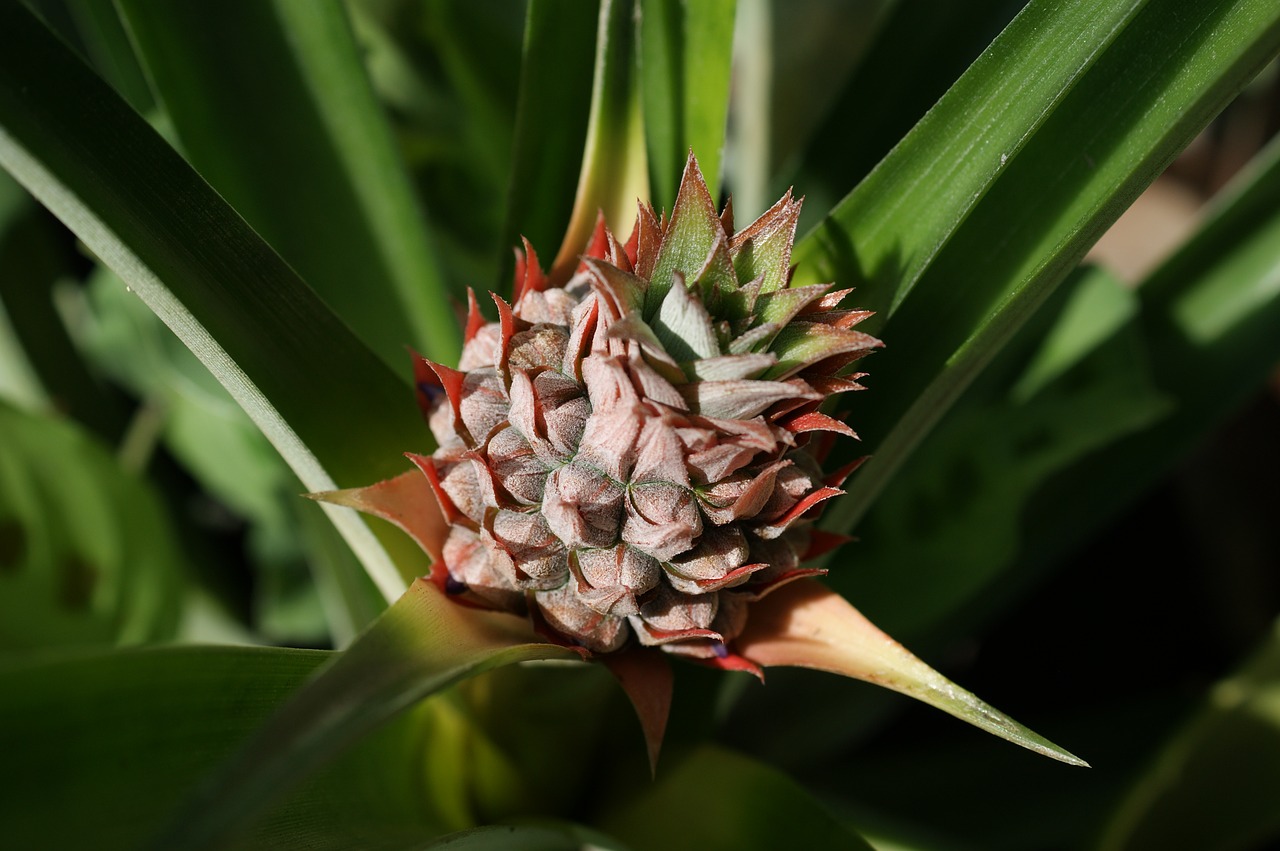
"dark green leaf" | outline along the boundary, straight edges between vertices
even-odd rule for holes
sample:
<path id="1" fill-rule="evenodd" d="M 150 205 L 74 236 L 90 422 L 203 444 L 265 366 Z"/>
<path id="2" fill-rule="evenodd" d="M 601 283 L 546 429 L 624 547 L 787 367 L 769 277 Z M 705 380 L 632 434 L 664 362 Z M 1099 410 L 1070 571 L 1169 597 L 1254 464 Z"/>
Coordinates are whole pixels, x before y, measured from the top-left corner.
<path id="1" fill-rule="evenodd" d="M 601 821 L 603 828 L 637 851 L 679 851 L 712 848 L 756 849 L 815 848 L 870 849 L 864 840 L 841 824 L 798 784 L 777 770 L 726 750 L 705 746 L 660 768 L 655 784 L 631 792 L 617 808 L 605 814 Z"/>
<path id="2" fill-rule="evenodd" d="M 0 797 L 0 822 L 7 842 L 16 847 L 138 849 L 200 776 L 214 766 L 329 655 L 323 652 L 257 648 L 161 648 L 0 662 L 0 744 L 9 778 Z"/>
<path id="3" fill-rule="evenodd" d="M 1275 805 L 1275 791 L 1280 785 L 1280 630 L 1274 630 L 1264 647 L 1238 674 L 1217 684 L 1210 692 L 1207 704 L 1193 721 L 1171 739 L 1151 767 L 1123 800 L 1097 847 L 1106 851 L 1177 851 L 1210 848 L 1270 848 L 1280 837 L 1280 810 Z"/>
<path id="4" fill-rule="evenodd" d="M 903 641 L 928 632 L 1004 579 L 1007 572 L 1026 564 L 1017 557 L 1023 539 L 1022 518 L 1032 497 L 1047 480 L 1094 452 L 1153 425 L 1170 412 L 1174 401 L 1154 386 L 1140 337 L 1132 327 L 1116 328 L 1136 311 L 1138 298 L 1100 270 L 1092 270 L 1075 281 L 1053 324 L 1028 326 L 1006 348 L 964 398 L 941 421 L 887 487 L 859 530 L 861 541 L 847 552 L 856 557 L 856 569 L 835 569 L 830 583 L 875 618 L 882 627 Z M 1094 497 L 1081 492 L 1073 501 L 1089 501 Z"/>
<path id="5" fill-rule="evenodd" d="M 1196 445 L 1204 434 L 1247 400 L 1280 360 L 1280 214 L 1280 143 L 1274 143 L 1223 199 L 1200 231 L 1138 289 L 1141 311 L 1136 320 L 1157 388 L 1177 403 L 1172 413 L 1153 427 L 1120 441 L 1066 470 L 1047 485 L 1029 513 L 1023 558 L 1052 558 L 1127 504 Z M 1103 491 L 1092 486 L 1103 478 L 1114 484 Z"/>
<path id="6" fill-rule="evenodd" d="M 587 848 L 603 851 L 625 851 L 622 846 L 596 832 L 572 826 L 492 826 L 473 829 L 444 837 L 424 848 L 446 851 L 582 851 Z"/>
<path id="7" fill-rule="evenodd" d="M 142 481 L 125 472 L 107 450 L 73 424 L 51 417 L 25 414 L 0 403 L 0 650 L 63 646 L 140 643 L 173 637 L 180 614 L 181 561 L 167 515 L 154 492 Z"/>
<path id="8" fill-rule="evenodd" d="M 579 157 L 587 131 L 599 4 L 580 0 L 531 0 L 528 10 L 516 127 L 516 138 L 502 250 L 507 251 L 523 234 L 548 261 L 566 232 L 574 201 L 574 194 L 581 161 Z M 497 290 L 504 291 L 511 283 L 505 277 L 497 282 Z M 503 266 L 506 276 L 512 265 Z"/>
<path id="9" fill-rule="evenodd" d="M 341 4 L 333 0 L 308 3 L 237 0 L 175 4 L 150 0 L 122 0 L 121 4 L 148 71 L 191 163 L 387 363 L 398 369 L 406 362 L 406 344 L 444 362 L 455 359 L 460 345 L 459 327 L 449 311 L 438 309 L 445 296 L 443 278 L 430 249 L 428 231 L 385 118 L 373 94 Z"/>
<path id="10" fill-rule="evenodd" d="M 800 232 L 805 232 L 827 214 L 843 192 L 863 179 L 947 91 L 1025 4 L 1027 0 L 974 0 L 961 4 L 946 0 L 889 0 L 878 28 L 856 68 L 827 110 L 826 117 L 808 137 L 794 182 L 807 198 Z M 850 14 L 839 4 L 833 4 L 846 18 L 829 23 L 848 40 L 864 37 L 876 21 L 863 19 L 858 30 L 848 31 Z M 773 162 L 782 167 L 795 152 L 780 138 Z M 788 101 L 804 104 L 814 98 L 809 91 L 791 91 Z M 804 51 L 813 50 L 809 42 L 800 42 Z"/>
<path id="11" fill-rule="evenodd" d="M 424 698 L 456 682 L 495 667 L 532 659 L 579 658 L 567 648 L 540 642 L 522 621 L 509 615 L 490 613 L 453 604 L 434 586 L 421 579 L 373 625 L 291 698 L 221 770 L 207 778 L 155 847 L 168 849 L 213 847 L 237 834 L 277 797 L 360 738 Z"/>

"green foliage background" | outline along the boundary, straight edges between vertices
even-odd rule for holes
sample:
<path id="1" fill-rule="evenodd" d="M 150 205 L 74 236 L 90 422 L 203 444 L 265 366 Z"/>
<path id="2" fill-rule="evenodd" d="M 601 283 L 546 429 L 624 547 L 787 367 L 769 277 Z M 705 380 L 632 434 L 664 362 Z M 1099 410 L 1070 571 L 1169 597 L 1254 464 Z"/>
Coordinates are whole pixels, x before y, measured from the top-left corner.
<path id="1" fill-rule="evenodd" d="M 1280 142 L 1280 9 L 1273 0 L 803 0 L 543 0 L 486 4 L 433 0 L 6 0 L 0 11 L 0 747 L 0 844 L 38 848 L 492 848 L 1263 849 L 1280 839 L 1280 539 L 1274 519 L 1280 500 Z M 1087 772 L 1036 758 L 869 686 L 808 672 L 771 671 L 768 685 L 682 667 L 665 754 L 652 780 L 631 710 L 600 666 L 515 660 L 557 656 L 401 597 L 427 561 L 399 531 L 300 499 L 299 492 L 365 485 L 405 470 L 402 452 L 432 449 L 413 402 L 406 345 L 444 362 L 456 360 L 466 287 L 505 289 L 521 234 L 550 262 L 585 215 L 629 208 L 637 193 L 669 208 L 688 149 L 747 223 L 791 184 L 806 200 L 794 282 L 837 281 L 878 314 L 867 325 L 887 342 L 849 416 L 871 459 L 823 521 L 860 539 L 828 557 L 829 584 L 941 671 L 1092 762 Z M 1190 236 L 1136 285 L 1084 256 L 1129 205 L 1195 139 L 1245 167 L 1212 197 Z"/>

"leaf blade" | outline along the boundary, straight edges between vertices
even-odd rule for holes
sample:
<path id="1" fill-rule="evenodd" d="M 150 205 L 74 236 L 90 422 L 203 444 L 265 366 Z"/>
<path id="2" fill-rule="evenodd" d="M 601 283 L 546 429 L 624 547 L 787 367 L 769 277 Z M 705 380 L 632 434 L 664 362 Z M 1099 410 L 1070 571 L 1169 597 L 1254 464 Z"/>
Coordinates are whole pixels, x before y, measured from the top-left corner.
<path id="1" fill-rule="evenodd" d="M 354 483 L 395 473 L 400 451 L 430 443 L 413 410 L 409 390 L 327 309 L 284 262 L 133 112 L 20 5 L 7 4 L 0 13 L 0 163 L 61 219 L 179 335 L 247 411 L 310 490 L 331 490 L 336 482 Z M 405 586 L 399 571 L 366 526 L 349 514 L 330 514 L 390 600 Z M 400 548 L 396 556 L 407 572 L 421 572 L 410 549 Z M 332 416 L 334 387 L 342 388 L 343 418 Z"/>
<path id="2" fill-rule="evenodd" d="M 419 579 L 407 593 L 353 643 L 293 696 L 221 770 L 208 778 L 154 845 L 160 848 L 203 848 L 215 846 L 249 824 L 271 798 L 293 785 L 360 737 L 422 699 L 454 683 L 494 667 L 536 659 L 578 659 L 574 651 L 539 641 L 523 622 L 511 616 L 465 608 L 450 601 L 430 583 Z"/>

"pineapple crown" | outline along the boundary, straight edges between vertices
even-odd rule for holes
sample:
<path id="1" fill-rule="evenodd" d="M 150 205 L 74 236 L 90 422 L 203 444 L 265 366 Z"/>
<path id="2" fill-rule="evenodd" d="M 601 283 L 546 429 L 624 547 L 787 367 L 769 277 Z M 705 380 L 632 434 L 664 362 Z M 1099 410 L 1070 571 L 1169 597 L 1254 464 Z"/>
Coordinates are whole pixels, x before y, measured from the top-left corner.
<path id="1" fill-rule="evenodd" d="M 730 649 L 746 622 L 748 605 L 787 581 L 820 573 L 799 564 L 845 539 L 813 529 L 812 518 L 853 467 L 824 474 L 819 463 L 837 435 L 856 436 L 847 424 L 819 410 L 825 398 L 862 388 L 846 367 L 881 344 L 853 327 L 870 312 L 837 308 L 848 292 L 827 284 L 791 288 L 789 259 L 801 203 L 789 193 L 746 229 L 734 234 L 731 204 L 719 214 L 691 154 L 669 220 L 642 203 L 630 240 L 621 245 L 601 219 L 575 273 L 561 284 L 546 277 L 528 241 L 518 253 L 513 303 L 493 295 L 500 319 L 488 323 L 470 292 L 464 348 L 458 370 L 419 358 L 416 371 L 419 399 L 440 447 L 431 457 L 410 455 L 429 482 L 449 527 L 432 578 L 461 602 L 528 614 L 545 635 L 593 653 L 611 653 L 636 642 L 725 667 L 756 668 Z"/>

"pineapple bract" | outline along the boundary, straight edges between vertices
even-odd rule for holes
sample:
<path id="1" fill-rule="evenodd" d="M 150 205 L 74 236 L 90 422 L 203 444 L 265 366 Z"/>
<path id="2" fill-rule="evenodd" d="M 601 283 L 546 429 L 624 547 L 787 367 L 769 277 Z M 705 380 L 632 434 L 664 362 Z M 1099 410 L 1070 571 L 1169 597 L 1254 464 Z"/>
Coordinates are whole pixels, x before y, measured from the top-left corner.
<path id="1" fill-rule="evenodd" d="M 789 288 L 789 258 L 801 202 L 788 195 L 744 231 L 733 234 L 730 209 L 719 215 L 692 156 L 669 221 L 642 205 L 631 240 L 621 245 L 601 223 L 575 274 L 560 286 L 545 277 L 530 246 L 518 258 L 513 305 L 495 296 L 500 320 L 485 322 L 473 295 L 459 370 L 421 360 L 417 374 L 420 398 L 440 447 L 431 457 L 411 456 L 430 481 L 450 529 L 443 548 L 445 590 L 478 605 L 529 614 L 545 633 L 599 654 L 619 650 L 630 641 L 716 662 L 729 656 L 728 644 L 743 629 L 750 603 L 787 580 L 814 573 L 800 563 L 839 540 L 812 528 L 816 507 L 833 496 L 848 469 L 824 474 L 817 451 L 851 428 L 818 409 L 826 397 L 862 388 L 845 368 L 881 343 L 851 328 L 869 313 L 836 308 L 847 293 L 824 285 Z"/>

